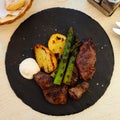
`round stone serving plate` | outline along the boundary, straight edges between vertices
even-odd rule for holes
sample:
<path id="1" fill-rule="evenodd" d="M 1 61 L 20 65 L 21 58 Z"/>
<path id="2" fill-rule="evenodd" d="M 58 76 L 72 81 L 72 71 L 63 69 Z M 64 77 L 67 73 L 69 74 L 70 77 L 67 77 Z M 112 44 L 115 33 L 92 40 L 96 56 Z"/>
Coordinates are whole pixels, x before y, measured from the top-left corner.
<path id="1" fill-rule="evenodd" d="M 54 115 L 58 116 L 65 115 L 74 114 L 82 111 L 93 105 L 98 101 L 105 92 L 110 83 L 111 77 L 113 72 L 114 64 L 114 56 L 112 46 L 111 44 L 108 36 L 98 22 L 97 22 L 87 15 L 79 11 L 71 9 L 63 8 L 50 8 L 52 9 L 47 9 L 37 13 L 33 15 L 23 22 L 16 30 L 12 36 L 10 41 L 8 47 L 6 54 L 6 58 L 5 62 L 6 66 L 6 71 L 11 87 L 16 94 L 22 101 L 33 109 L 39 112 L 50 115 Z M 95 75 L 94 75 L 93 79 L 88 81 L 90 84 L 90 86 L 87 92 L 78 100 L 72 100 L 68 98 L 68 100 L 67 104 L 63 105 L 53 105 L 48 103 L 45 99 L 42 92 L 41 88 L 36 84 L 34 80 L 29 81 L 25 79 L 20 75 L 19 70 L 19 65 L 24 58 L 33 57 L 34 59 L 34 54 L 33 49 L 35 44 L 39 43 L 44 45 L 47 46 L 47 43 L 49 38 L 51 34 L 56 33 L 61 33 L 65 35 L 67 34 L 68 29 L 71 25 L 72 26 L 74 30 L 74 35 L 80 39 L 85 39 L 91 37 L 95 46 L 96 51 L 97 55 L 97 60 L 95 65 L 96 69 Z"/>

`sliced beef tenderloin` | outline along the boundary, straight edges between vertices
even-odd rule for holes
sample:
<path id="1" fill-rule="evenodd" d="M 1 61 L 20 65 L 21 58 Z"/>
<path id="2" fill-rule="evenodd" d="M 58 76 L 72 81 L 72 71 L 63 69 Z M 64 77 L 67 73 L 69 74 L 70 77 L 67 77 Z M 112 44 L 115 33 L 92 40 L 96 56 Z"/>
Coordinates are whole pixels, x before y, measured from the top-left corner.
<path id="1" fill-rule="evenodd" d="M 80 50 L 77 56 L 76 61 L 76 66 L 77 66 L 80 77 L 85 80 L 92 79 L 92 77 L 93 77 L 96 70 L 95 66 L 96 60 L 96 52 L 94 46 L 94 45 L 91 38 L 90 37 L 87 41 L 83 42 L 82 46 L 80 46 Z"/>

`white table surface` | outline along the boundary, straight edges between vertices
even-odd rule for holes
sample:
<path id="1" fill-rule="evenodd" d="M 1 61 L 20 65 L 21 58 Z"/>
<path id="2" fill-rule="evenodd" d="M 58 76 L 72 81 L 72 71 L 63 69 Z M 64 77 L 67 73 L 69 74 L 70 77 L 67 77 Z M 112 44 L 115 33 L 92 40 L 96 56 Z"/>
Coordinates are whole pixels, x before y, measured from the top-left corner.
<path id="1" fill-rule="evenodd" d="M 19 19 L 17 20 L 13 23 L 5 25 L 1 25 L 0 28 L 0 120 L 47 120 L 49 119 L 54 120 L 52 119 L 59 120 L 69 120 L 67 119 L 76 120 L 120 120 L 120 68 L 120 36 L 116 35 L 112 30 L 112 27 L 116 27 L 115 23 L 116 21 L 120 21 L 120 6 L 111 17 L 107 17 L 85 0 L 34 0 L 34 1 L 31 7 L 26 13 L 26 14 Z M 13 33 L 22 22 L 30 16 L 35 13 L 44 9 L 48 8 L 52 8 L 53 7 L 60 7 L 71 8 L 82 11 L 83 12 L 90 16 L 94 19 L 101 25 L 108 35 L 112 44 L 114 52 L 115 60 L 115 64 L 113 74 L 111 79 L 111 83 L 105 93 L 94 105 L 83 111 L 77 114 L 66 116 L 58 116 L 60 117 L 53 116 L 49 116 L 35 111 L 25 104 L 17 97 L 16 96 L 13 90 L 12 90 L 8 81 L 5 69 L 5 57 L 7 46 Z"/>

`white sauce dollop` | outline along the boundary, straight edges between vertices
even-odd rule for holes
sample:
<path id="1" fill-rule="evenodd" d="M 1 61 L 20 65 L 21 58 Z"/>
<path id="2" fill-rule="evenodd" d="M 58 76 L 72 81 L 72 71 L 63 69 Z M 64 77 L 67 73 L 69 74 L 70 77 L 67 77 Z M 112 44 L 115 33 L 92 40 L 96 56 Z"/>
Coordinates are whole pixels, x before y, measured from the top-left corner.
<path id="1" fill-rule="evenodd" d="M 32 58 L 27 58 L 21 62 L 19 66 L 19 71 L 22 76 L 27 79 L 33 79 L 33 75 L 39 72 L 40 70 L 40 69 L 36 61 Z"/>

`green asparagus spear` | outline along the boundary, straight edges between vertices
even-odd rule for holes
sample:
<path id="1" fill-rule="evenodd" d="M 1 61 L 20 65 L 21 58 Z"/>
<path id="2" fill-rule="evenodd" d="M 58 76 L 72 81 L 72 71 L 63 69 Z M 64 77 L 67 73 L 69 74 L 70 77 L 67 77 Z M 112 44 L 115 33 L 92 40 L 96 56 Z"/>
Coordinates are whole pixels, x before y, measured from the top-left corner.
<path id="1" fill-rule="evenodd" d="M 81 40 L 76 39 L 76 43 L 72 46 L 71 51 L 71 53 L 83 43 Z"/>
<path id="2" fill-rule="evenodd" d="M 57 85 L 60 85 L 62 82 L 62 80 L 64 76 L 64 74 L 66 67 L 69 55 L 72 42 L 73 36 L 73 29 L 71 26 L 68 31 L 68 36 L 67 34 L 66 42 L 62 56 L 62 57 L 58 66 L 57 72 L 55 78 L 54 77 L 54 82 L 53 83 Z"/>
<path id="3" fill-rule="evenodd" d="M 79 46 L 83 43 L 80 41 L 78 41 L 78 43 L 77 41 L 75 45 L 73 45 L 72 50 L 73 50 L 70 57 L 67 68 L 65 74 L 63 81 L 64 84 L 69 85 L 70 85 L 72 79 L 73 71 L 75 66 L 75 62 L 78 51 Z"/>

